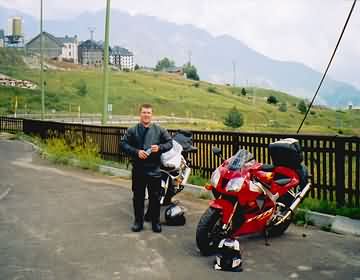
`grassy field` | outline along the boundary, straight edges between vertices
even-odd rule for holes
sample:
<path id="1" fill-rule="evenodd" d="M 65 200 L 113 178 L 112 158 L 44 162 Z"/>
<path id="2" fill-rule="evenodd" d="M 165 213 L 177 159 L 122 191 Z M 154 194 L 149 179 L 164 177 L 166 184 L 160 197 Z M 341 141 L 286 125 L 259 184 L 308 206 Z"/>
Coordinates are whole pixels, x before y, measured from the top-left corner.
<path id="1" fill-rule="evenodd" d="M 227 129 L 222 122 L 228 111 L 235 105 L 243 113 L 245 120 L 245 125 L 238 130 L 247 131 L 264 131 L 295 132 L 304 115 L 297 111 L 296 104 L 301 100 L 285 93 L 258 88 L 246 88 L 247 96 L 241 96 L 241 88 L 234 88 L 227 86 L 215 85 L 205 82 L 194 82 L 175 75 L 141 72 L 132 72 L 132 73 L 112 71 L 110 77 L 109 103 L 113 103 L 113 114 L 130 115 L 136 115 L 140 103 L 153 103 L 156 115 L 164 115 L 207 120 L 180 126 L 195 129 Z M 80 105 L 82 113 L 100 113 L 102 109 L 102 73 L 100 69 L 74 69 L 69 71 L 49 70 L 45 71 L 46 89 L 46 110 L 67 111 Z M 321 108 L 314 108 L 313 113 L 309 115 L 302 132 L 311 133 L 325 133 L 330 134 L 339 133 L 360 135 L 360 113 L 345 111 L 338 111 Z M 26 107 L 29 112 L 36 112 L 40 110 L 41 99 L 39 90 L 28 90 L 0 87 L 0 113 L 8 113 L 13 111 L 14 96 L 18 96 L 18 112 L 23 112 Z M 29 69 L 20 64 L 8 64 L 11 59 L 7 58 L 6 65 L 0 61 L 0 73 L 12 75 L 12 77 L 31 80 L 39 85 L 39 71 Z M 279 105 L 268 104 L 266 100 L 269 95 L 275 95 L 279 101 L 287 103 L 287 112 L 279 112 Z M 178 128 L 179 125 L 168 125 L 169 128 Z"/>

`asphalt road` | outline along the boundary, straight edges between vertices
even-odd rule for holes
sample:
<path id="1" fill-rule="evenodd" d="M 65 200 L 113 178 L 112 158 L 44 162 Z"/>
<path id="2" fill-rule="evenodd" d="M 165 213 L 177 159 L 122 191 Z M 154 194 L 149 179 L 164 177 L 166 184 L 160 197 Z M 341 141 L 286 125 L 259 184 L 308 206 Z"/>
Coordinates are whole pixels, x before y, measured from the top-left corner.
<path id="1" fill-rule="evenodd" d="M 0 140 L 0 274 L 0 279 L 30 279 L 34 280 L 53 279 L 75 280 L 80 279 L 246 279 L 345 279 L 360 280 L 360 238 L 338 235 L 314 229 L 292 226 L 283 237 L 270 240 L 271 245 L 266 247 L 261 236 L 241 239 L 244 262 L 244 272 L 214 272 L 212 264 L 215 257 L 201 257 L 195 245 L 195 230 L 198 219 L 207 206 L 204 202 L 184 195 L 179 197 L 187 211 L 187 224 L 182 227 L 163 227 L 163 234 L 154 234 L 148 224 L 142 233 L 131 233 L 130 228 L 132 217 L 131 194 L 128 182 L 84 171 L 52 165 L 38 158 L 29 145 L 16 141 Z"/>

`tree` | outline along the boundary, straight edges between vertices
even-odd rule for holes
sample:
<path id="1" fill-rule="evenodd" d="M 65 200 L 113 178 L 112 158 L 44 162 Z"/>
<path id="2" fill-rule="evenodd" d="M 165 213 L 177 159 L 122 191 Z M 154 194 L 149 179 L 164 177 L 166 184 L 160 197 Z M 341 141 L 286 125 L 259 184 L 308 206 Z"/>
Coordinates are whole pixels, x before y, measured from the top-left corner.
<path id="1" fill-rule="evenodd" d="M 155 68 L 155 71 L 161 71 L 167 68 L 171 67 L 175 67 L 175 62 L 171 60 L 166 57 L 164 58 L 159 61 L 158 62 Z"/>
<path id="2" fill-rule="evenodd" d="M 304 100 L 302 100 L 298 103 L 297 108 L 300 112 L 304 114 L 304 112 L 305 114 L 307 110 L 307 106 Z"/>
<path id="3" fill-rule="evenodd" d="M 135 71 L 140 69 L 140 67 L 137 63 L 134 68 Z"/>
<path id="4" fill-rule="evenodd" d="M 287 103 L 286 102 L 282 102 L 279 106 L 279 111 L 283 112 L 287 112 Z"/>
<path id="5" fill-rule="evenodd" d="M 244 119 L 242 113 L 234 106 L 228 113 L 224 120 L 224 124 L 229 127 L 236 128 L 241 127 L 244 123 Z"/>
<path id="6" fill-rule="evenodd" d="M 278 103 L 278 99 L 274 96 L 272 96 L 272 95 L 268 97 L 267 102 L 270 104 L 277 104 Z"/>
<path id="7" fill-rule="evenodd" d="M 200 80 L 199 76 L 197 72 L 197 70 L 195 66 L 190 64 L 189 62 L 188 64 L 184 65 L 183 70 L 183 71 L 186 75 L 187 78 L 192 80 L 196 80 L 196 81 Z"/>
<path id="8" fill-rule="evenodd" d="M 86 82 L 82 79 L 78 81 L 74 86 L 77 90 L 77 94 L 80 96 L 86 96 L 88 92 L 88 90 Z"/>
<path id="9" fill-rule="evenodd" d="M 245 88 L 242 88 L 241 93 L 243 96 L 246 96 L 247 92 L 246 92 Z"/>

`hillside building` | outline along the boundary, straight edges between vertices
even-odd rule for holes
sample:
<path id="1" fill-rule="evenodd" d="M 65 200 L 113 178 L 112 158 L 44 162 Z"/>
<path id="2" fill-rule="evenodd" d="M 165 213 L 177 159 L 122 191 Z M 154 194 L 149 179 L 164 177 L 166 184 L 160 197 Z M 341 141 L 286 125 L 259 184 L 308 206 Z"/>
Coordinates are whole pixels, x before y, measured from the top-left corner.
<path id="1" fill-rule="evenodd" d="M 49 33 L 44 31 L 43 34 L 43 53 L 44 57 L 48 58 L 52 58 L 52 59 L 60 57 L 62 53 L 62 49 L 63 45 L 61 41 L 59 40 L 54 36 Z M 40 53 L 40 34 L 38 34 L 25 45 L 27 53 L 30 54 L 35 54 L 39 55 Z"/>
<path id="2" fill-rule="evenodd" d="M 66 35 L 65 37 L 56 37 L 50 33 L 43 31 L 43 53 L 46 58 L 62 60 L 74 63 L 78 63 L 78 40 L 76 34 L 73 38 Z M 26 44 L 26 50 L 28 54 L 40 54 L 40 33 Z"/>
<path id="3" fill-rule="evenodd" d="M 87 40 L 83 42 L 78 46 L 78 54 L 79 64 L 93 66 L 101 66 L 103 63 L 103 47 L 99 44 L 96 42 L 92 40 Z"/>
<path id="4" fill-rule="evenodd" d="M 60 37 L 56 38 L 62 43 L 62 51 L 60 57 L 61 60 L 78 64 L 78 48 L 79 44 L 78 39 L 76 35 L 74 37 L 70 37 L 66 35 L 65 37 Z"/>
<path id="5" fill-rule="evenodd" d="M 134 56 L 132 52 L 125 48 L 117 46 L 116 46 L 111 49 L 110 54 L 109 60 L 110 64 L 119 67 L 121 70 L 125 70 L 134 71 L 135 67 Z"/>

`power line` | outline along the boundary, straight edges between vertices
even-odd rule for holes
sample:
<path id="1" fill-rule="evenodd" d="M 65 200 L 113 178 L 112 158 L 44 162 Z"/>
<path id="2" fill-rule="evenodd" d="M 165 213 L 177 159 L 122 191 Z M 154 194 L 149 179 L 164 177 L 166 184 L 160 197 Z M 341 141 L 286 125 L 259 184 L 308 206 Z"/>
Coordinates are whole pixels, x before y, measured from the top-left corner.
<path id="1" fill-rule="evenodd" d="M 302 121 L 297 131 L 297 135 L 299 133 L 305 121 L 310 110 L 319 91 L 322 85 L 325 78 L 330 67 L 337 50 L 342 38 L 347 26 L 350 19 L 356 3 L 357 1 L 358 0 L 354 0 L 346 21 L 343 28 L 340 36 L 338 40 L 335 48 L 332 55 L 330 60 L 324 73 L 317 89 L 314 96 L 313 97 L 310 104 Z"/>

